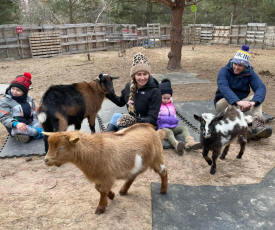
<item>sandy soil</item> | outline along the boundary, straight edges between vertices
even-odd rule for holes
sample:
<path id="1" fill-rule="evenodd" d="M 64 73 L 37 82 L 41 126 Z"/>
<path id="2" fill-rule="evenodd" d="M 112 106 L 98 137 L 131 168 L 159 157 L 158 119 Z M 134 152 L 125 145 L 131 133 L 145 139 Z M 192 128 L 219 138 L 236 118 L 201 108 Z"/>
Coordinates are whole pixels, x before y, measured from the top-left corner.
<path id="1" fill-rule="evenodd" d="M 151 229 L 152 223 L 150 182 L 159 182 L 159 177 L 151 171 L 147 171 L 135 181 L 128 196 L 124 197 L 117 195 L 115 199 L 111 201 L 105 214 L 100 216 L 95 215 L 94 211 L 98 202 L 99 195 L 78 169 L 70 164 L 58 168 L 44 166 L 43 157 L 32 157 L 29 162 L 27 158 L 1 159 L 0 176 L 0 229 L 124 229 Z M 129 73 L 132 57 L 137 51 L 141 51 L 147 55 L 152 64 L 153 73 L 162 73 L 166 72 L 168 48 L 154 49 L 134 48 L 127 50 L 127 56 L 119 58 L 116 51 L 93 53 L 94 62 L 90 64 L 84 54 L 57 57 L 46 59 L 30 59 L 0 63 L 1 78 L 0 83 L 7 83 L 17 75 L 25 71 L 31 72 L 33 76 L 33 88 L 30 92 L 38 104 L 42 95 L 51 84 L 64 84 L 93 79 L 101 72 L 105 72 L 121 78 L 115 82 L 115 89 L 119 93 L 129 79 Z M 249 143 L 242 160 L 235 159 L 239 146 L 233 145 L 225 161 L 217 160 L 217 172 L 213 177 L 209 173 L 209 167 L 202 157 L 200 151 L 187 152 L 181 157 L 177 155 L 171 150 L 165 150 L 166 162 L 169 172 L 169 183 L 175 183 L 189 185 L 216 185 L 225 186 L 236 184 L 258 183 L 275 165 L 275 138 L 274 134 L 271 138 Z M 190 46 L 184 46 L 182 52 L 182 57 L 183 72 L 193 72 L 199 74 L 199 78 L 211 80 L 212 84 L 195 84 L 174 86 L 174 101 L 180 101 L 212 99 L 215 92 L 217 72 L 236 52 L 236 47 L 220 46 L 197 46 L 194 52 Z M 254 49 L 251 61 L 255 69 L 267 86 L 267 96 L 264 105 L 264 111 L 275 116 L 275 50 L 262 50 Z M 0 126 L 0 147 L 4 143 L 7 133 L 3 126 Z M 117 193 L 123 182 L 118 180 L 113 190 Z M 275 129 L 275 121 L 270 124 Z"/>

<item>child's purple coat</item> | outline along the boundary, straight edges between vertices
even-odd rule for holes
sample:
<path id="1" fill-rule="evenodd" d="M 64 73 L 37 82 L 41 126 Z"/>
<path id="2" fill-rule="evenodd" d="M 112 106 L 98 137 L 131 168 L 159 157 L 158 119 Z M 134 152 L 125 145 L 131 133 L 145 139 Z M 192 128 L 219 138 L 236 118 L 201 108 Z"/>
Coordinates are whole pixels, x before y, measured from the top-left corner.
<path id="1" fill-rule="evenodd" d="M 157 123 L 158 125 L 158 129 L 167 128 L 173 128 L 177 127 L 178 123 L 178 120 L 176 116 L 176 112 L 175 107 L 172 102 L 171 100 L 168 104 L 166 104 L 162 103 L 161 106 L 160 111 L 158 117 Z"/>

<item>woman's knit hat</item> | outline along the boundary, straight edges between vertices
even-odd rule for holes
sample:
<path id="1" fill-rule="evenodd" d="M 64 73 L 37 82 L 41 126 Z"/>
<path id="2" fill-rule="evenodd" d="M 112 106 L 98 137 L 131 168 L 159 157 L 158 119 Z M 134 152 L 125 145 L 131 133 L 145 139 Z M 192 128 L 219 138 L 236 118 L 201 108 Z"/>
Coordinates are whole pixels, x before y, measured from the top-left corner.
<path id="1" fill-rule="evenodd" d="M 240 50 L 238 50 L 234 57 L 231 61 L 232 62 L 236 64 L 243 65 L 247 67 L 250 65 L 250 57 L 249 46 L 247 45 L 243 45 Z"/>
<path id="2" fill-rule="evenodd" d="M 161 95 L 166 94 L 170 94 L 172 97 L 173 91 L 173 90 L 171 86 L 171 81 L 168 79 L 163 79 L 160 84 L 159 86 L 161 93 Z"/>
<path id="3" fill-rule="evenodd" d="M 150 75 L 151 71 L 151 66 L 148 60 L 145 55 L 141 53 L 138 53 L 134 55 L 133 60 L 132 66 L 130 72 L 130 76 L 134 77 L 134 74 L 140 71 L 145 71 L 149 73 Z"/>
<path id="4" fill-rule="evenodd" d="M 32 77 L 30 73 L 26 72 L 22 75 L 20 75 L 15 78 L 16 79 L 12 81 L 10 85 L 10 89 L 12 87 L 17 87 L 21 89 L 24 93 L 28 93 L 30 85 L 32 84 L 31 79 Z"/>

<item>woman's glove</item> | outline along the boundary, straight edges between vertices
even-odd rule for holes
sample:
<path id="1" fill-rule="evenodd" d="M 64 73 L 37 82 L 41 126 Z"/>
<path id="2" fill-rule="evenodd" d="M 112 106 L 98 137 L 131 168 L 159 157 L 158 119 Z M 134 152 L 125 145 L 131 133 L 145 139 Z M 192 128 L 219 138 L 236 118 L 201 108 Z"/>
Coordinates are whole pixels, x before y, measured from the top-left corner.
<path id="1" fill-rule="evenodd" d="M 136 118 L 128 114 L 123 114 L 123 116 L 117 120 L 117 125 L 121 127 L 128 127 L 136 123 Z"/>

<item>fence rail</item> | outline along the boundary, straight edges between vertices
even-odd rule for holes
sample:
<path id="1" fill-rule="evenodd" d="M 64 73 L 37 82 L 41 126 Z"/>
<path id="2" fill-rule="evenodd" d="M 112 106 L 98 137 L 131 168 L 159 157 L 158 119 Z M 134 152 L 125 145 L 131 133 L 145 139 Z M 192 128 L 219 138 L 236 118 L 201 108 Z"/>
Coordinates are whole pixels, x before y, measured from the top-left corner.
<path id="1" fill-rule="evenodd" d="M 0 60 L 9 59 L 29 58 L 34 56 L 39 57 L 39 54 L 33 55 L 34 50 L 32 46 L 41 46 L 41 56 L 46 56 L 44 50 L 49 49 L 47 56 L 59 54 L 63 54 L 80 53 L 117 48 L 121 47 L 121 44 L 126 47 L 137 46 L 147 44 L 158 44 L 161 46 L 170 46 L 170 35 L 171 25 L 160 25 L 159 23 L 149 24 L 145 27 L 138 28 L 136 24 L 102 24 L 84 23 L 82 24 L 46 25 L 36 26 L 38 25 L 18 25 L 14 24 L 8 25 L 0 25 Z M 267 48 L 275 48 L 275 26 L 268 26 L 264 23 L 249 23 L 245 25 L 217 26 L 210 24 L 192 24 L 183 27 L 182 34 L 183 44 L 229 44 L 238 45 L 246 43 L 254 47 Z M 42 33 L 55 34 L 54 38 L 49 36 L 41 41 L 30 35 Z M 17 33 L 17 27 L 22 27 L 22 33 Z M 60 48 L 59 52 L 51 52 L 51 49 Z M 58 47 L 48 47 L 48 46 L 58 45 Z"/>

